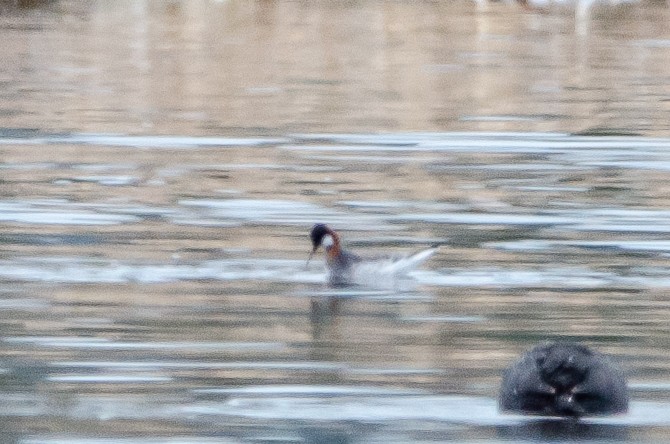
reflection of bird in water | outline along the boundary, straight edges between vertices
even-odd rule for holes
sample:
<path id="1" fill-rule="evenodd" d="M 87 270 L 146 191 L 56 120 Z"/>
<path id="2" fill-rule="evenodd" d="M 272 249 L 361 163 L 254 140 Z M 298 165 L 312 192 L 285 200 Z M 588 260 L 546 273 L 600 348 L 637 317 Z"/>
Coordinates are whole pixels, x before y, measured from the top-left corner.
<path id="1" fill-rule="evenodd" d="M 438 250 L 436 246 L 411 255 L 405 255 L 369 258 L 365 258 L 345 250 L 341 247 L 339 235 L 335 231 L 323 224 L 315 224 L 312 229 L 310 235 L 313 248 L 309 259 L 322 245 L 324 248 L 329 276 L 328 280 L 331 285 L 347 285 L 351 284 L 375 286 L 386 286 L 393 283 L 395 279 L 402 277 L 428 259 Z"/>
<path id="2" fill-rule="evenodd" d="M 334 296 L 326 296 L 322 297 L 314 296 L 310 302 L 310 315 L 312 323 L 325 323 L 329 322 L 337 316 L 340 310 L 341 298 Z"/>
<path id="3" fill-rule="evenodd" d="M 569 342 L 550 342 L 536 346 L 527 352 L 504 373 L 499 400 L 500 410 L 505 411 L 546 416 L 564 416 L 577 417 L 587 415 L 601 415 L 627 412 L 628 406 L 628 398 L 626 382 L 623 372 L 604 356 L 582 345 Z"/>
<path id="4" fill-rule="evenodd" d="M 328 336 L 337 332 L 336 326 L 338 321 L 342 302 L 341 298 L 334 296 L 322 296 L 324 297 L 314 296 L 310 302 L 310 322 L 312 326 L 312 339 L 317 340 L 321 340 Z"/>

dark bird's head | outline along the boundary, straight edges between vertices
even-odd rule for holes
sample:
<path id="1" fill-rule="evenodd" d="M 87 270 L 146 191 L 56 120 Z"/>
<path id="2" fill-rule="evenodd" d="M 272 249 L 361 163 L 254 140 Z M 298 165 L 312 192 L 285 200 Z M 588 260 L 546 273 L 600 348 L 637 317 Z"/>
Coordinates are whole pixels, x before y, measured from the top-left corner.
<path id="1" fill-rule="evenodd" d="M 318 247 L 322 245 L 323 240 L 326 235 L 332 235 L 332 231 L 329 227 L 324 224 L 319 223 L 314 225 L 310 233 L 310 236 L 312 243 L 314 253 L 318 248 Z"/>
<path id="2" fill-rule="evenodd" d="M 603 415 L 627 412 L 628 406 L 627 384 L 623 372 L 605 356 L 582 345 L 570 342 L 548 342 L 537 346 L 527 352 L 505 372 L 500 394 L 499 403 L 502 410 L 520 413 L 550 416 L 568 416 Z"/>
<path id="3" fill-rule="evenodd" d="M 560 392 L 569 391 L 574 387 L 582 383 L 588 378 L 590 369 L 598 362 L 598 356 L 588 348 L 582 345 L 573 343 L 553 343 L 541 348 L 536 348 L 535 360 L 541 379 L 548 384 Z"/>
<path id="4" fill-rule="evenodd" d="M 335 235 L 334 231 L 324 224 L 318 223 L 312 227 L 312 229 L 310 232 L 310 237 L 313 247 L 308 259 L 308 264 L 311 257 L 315 254 L 319 247 L 323 245 L 325 248 L 329 248 L 333 244 Z"/>

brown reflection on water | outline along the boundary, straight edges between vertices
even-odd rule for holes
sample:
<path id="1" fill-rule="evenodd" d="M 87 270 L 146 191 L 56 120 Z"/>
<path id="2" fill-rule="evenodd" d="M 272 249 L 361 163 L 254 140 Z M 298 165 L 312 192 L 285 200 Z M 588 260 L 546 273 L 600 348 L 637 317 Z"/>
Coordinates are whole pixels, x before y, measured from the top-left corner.
<path id="1" fill-rule="evenodd" d="M 663 2 L 651 2 L 613 7 L 597 3 L 592 9 L 586 32 L 578 32 L 575 15 L 567 6 L 534 12 L 499 1 L 478 9 L 474 2 L 337 2 L 211 1 L 200 0 L 188 2 L 46 2 L 44 7 L 2 17 L 5 62 L 3 127 L 34 127 L 55 130 L 110 131 L 160 134 L 281 133 L 299 131 L 498 130 L 581 131 L 599 129 L 667 135 L 668 110 L 666 68 L 668 64 L 668 8 Z"/>
<path id="2" fill-rule="evenodd" d="M 524 349 L 547 338 L 573 339 L 592 345 L 620 361 L 637 387 L 633 401 L 657 401 L 657 413 L 577 429 L 595 439 L 603 436 L 638 442 L 667 436 L 668 311 L 667 278 L 668 139 L 545 138 L 530 131 L 638 133 L 657 137 L 668 134 L 668 7 L 660 1 L 615 7 L 595 6 L 585 28 L 565 7 L 533 12 L 504 2 L 299 2 L 187 1 L 53 1 L 6 5 L 1 9 L 0 138 L 0 432 L 18 440 L 178 437 L 246 442 L 406 442 L 444 439 L 493 441 L 521 435 L 541 440 L 555 437 L 552 423 L 523 426 L 495 414 L 495 399 L 500 371 Z M 306 268 L 309 227 L 316 221 L 332 223 L 357 250 L 411 251 L 438 241 L 446 244 L 417 277 L 418 286 L 408 292 L 328 289 L 317 260 Z M 191 139 L 180 144 L 156 138 L 67 142 L 67 132 L 192 136 L 277 136 L 272 140 L 205 145 Z M 479 133 L 494 130 L 523 132 L 517 137 Z M 367 136 L 364 140 L 329 134 L 335 132 Z"/>

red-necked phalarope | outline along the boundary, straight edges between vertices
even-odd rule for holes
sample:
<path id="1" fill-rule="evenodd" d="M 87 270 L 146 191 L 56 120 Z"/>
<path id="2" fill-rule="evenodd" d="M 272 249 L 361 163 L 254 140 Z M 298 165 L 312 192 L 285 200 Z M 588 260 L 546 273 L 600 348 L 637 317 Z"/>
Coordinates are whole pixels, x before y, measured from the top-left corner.
<path id="1" fill-rule="evenodd" d="M 345 250 L 341 247 L 339 235 L 333 230 L 324 224 L 315 224 L 311 231 L 310 236 L 313 248 L 309 256 L 308 262 L 320 246 L 324 247 L 327 267 L 329 274 L 328 280 L 331 285 L 340 285 L 353 284 L 378 286 L 382 282 L 386 283 L 404 275 L 424 262 L 436 252 L 439 247 L 433 247 L 411 255 L 369 258 L 365 258 Z"/>
<path id="2" fill-rule="evenodd" d="M 626 412 L 628 408 L 628 397 L 626 381 L 623 372 L 603 355 L 582 345 L 571 342 L 549 342 L 537 346 L 527 352 L 505 372 L 500 392 L 499 402 L 500 410 L 537 415 L 577 417 L 587 415 L 602 415 Z"/>

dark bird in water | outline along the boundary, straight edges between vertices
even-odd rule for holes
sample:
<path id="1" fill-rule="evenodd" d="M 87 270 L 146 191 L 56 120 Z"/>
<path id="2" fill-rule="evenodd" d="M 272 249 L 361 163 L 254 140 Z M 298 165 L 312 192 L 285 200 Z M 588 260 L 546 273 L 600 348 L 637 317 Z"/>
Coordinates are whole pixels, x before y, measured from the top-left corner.
<path id="1" fill-rule="evenodd" d="M 626 379 L 622 371 L 605 356 L 582 345 L 570 342 L 549 342 L 537 346 L 524 353 L 518 361 L 505 371 L 499 397 L 499 406 L 502 411 L 536 415 L 574 417 L 623 413 L 627 412 L 629 402 Z"/>

